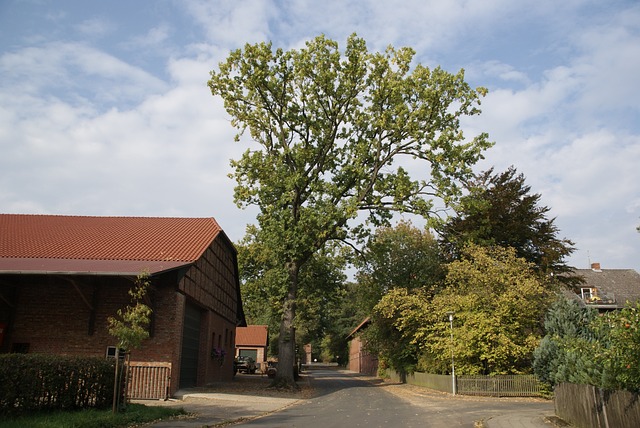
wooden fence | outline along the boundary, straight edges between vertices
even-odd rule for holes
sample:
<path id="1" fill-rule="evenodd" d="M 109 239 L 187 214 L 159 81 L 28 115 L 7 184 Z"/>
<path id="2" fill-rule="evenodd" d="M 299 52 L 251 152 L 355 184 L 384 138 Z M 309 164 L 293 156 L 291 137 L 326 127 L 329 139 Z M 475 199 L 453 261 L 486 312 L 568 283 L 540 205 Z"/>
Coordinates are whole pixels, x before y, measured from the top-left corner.
<path id="1" fill-rule="evenodd" d="M 452 377 L 449 375 L 440 375 L 417 372 L 407 376 L 406 382 L 413 385 L 450 393 L 452 392 Z"/>
<path id="2" fill-rule="evenodd" d="M 129 362 L 129 381 L 127 387 L 127 397 L 130 399 L 158 399 L 165 400 L 169 398 L 170 381 L 171 373 L 171 363 L 155 362 Z"/>
<path id="3" fill-rule="evenodd" d="M 555 415 L 578 428 L 605 427 L 613 428 L 640 427 L 640 396 L 636 393 L 625 391 L 606 391 L 591 385 L 584 385 L 563 383 L 556 386 L 554 390 Z"/>
<path id="4" fill-rule="evenodd" d="M 475 395 L 505 397 L 509 396 L 516 397 L 534 397 L 542 395 L 542 386 L 538 379 L 533 375 L 497 375 L 495 376 L 457 376 L 457 393 L 464 395 Z"/>
<path id="5" fill-rule="evenodd" d="M 492 396 L 505 397 L 509 396 L 514 397 L 529 397 L 542 396 L 543 392 L 542 385 L 534 375 L 505 375 L 501 376 L 456 376 L 456 394 L 467 395 Z M 453 393 L 453 381 L 451 375 L 440 375 L 417 372 L 406 376 L 406 383 L 414 385 L 424 387 L 444 392 Z M 390 378 L 395 381 L 400 382 L 401 378 L 396 372 L 390 371 Z"/>

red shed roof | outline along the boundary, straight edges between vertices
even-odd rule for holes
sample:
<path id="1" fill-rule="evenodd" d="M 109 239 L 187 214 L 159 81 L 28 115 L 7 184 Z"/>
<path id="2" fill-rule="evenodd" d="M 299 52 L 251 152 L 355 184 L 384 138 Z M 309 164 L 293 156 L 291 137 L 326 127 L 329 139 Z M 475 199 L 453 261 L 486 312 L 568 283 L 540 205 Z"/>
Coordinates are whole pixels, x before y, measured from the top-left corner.
<path id="1" fill-rule="evenodd" d="M 245 327 L 236 327 L 236 346 L 266 347 L 268 343 L 268 325 L 250 325 Z"/>
<path id="2" fill-rule="evenodd" d="M 213 218 L 110 217 L 0 214 L 0 273 L 54 273 L 137 274 L 145 270 L 153 274 L 195 262 L 222 230 Z"/>

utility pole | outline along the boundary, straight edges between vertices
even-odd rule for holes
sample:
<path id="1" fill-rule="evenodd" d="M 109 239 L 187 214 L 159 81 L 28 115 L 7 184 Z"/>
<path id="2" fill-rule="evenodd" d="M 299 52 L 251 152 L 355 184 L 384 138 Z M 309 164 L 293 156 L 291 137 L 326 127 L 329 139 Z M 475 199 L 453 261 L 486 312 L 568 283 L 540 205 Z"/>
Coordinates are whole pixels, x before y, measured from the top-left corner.
<path id="1" fill-rule="evenodd" d="M 454 312 L 446 312 L 449 318 L 451 335 L 451 353 L 452 375 L 452 392 L 455 396 L 457 391 L 456 382 L 455 372 L 454 353 L 454 345 L 453 328 L 453 324 Z"/>

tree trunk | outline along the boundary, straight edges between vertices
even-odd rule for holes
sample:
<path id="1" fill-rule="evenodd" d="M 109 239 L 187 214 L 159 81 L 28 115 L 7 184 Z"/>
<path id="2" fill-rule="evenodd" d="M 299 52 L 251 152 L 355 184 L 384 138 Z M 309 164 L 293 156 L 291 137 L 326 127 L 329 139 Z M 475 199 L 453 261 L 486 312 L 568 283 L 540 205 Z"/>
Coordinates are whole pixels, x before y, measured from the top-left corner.
<path id="1" fill-rule="evenodd" d="M 294 367 L 295 365 L 295 330 L 294 323 L 296 311 L 296 305 L 299 265 L 294 262 L 290 262 L 287 267 L 289 272 L 289 283 L 288 292 L 283 304 L 283 310 L 278 343 L 279 347 L 278 356 L 278 367 L 276 376 L 272 385 L 279 388 L 296 388 Z"/>

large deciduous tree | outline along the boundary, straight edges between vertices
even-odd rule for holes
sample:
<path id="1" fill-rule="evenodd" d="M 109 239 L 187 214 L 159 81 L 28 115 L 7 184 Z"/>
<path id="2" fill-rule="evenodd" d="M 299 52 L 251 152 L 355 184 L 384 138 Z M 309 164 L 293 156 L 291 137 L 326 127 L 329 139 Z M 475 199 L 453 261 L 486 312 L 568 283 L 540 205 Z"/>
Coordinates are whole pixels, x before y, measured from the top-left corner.
<path id="1" fill-rule="evenodd" d="M 404 288 L 408 289 L 425 288 L 435 293 L 437 286 L 442 280 L 445 274 L 442 264 L 438 242 L 427 228 L 420 229 L 406 221 L 402 221 L 393 227 L 381 227 L 374 232 L 364 248 L 361 257 L 357 258 L 355 264 L 358 269 L 356 277 L 358 287 L 355 292 L 364 315 L 369 316 L 373 308 L 388 291 L 395 288 Z"/>
<path id="2" fill-rule="evenodd" d="M 553 220 L 546 218 L 550 208 L 539 205 L 541 195 L 531 193 L 531 187 L 526 185 L 524 174 L 518 174 L 515 168 L 511 167 L 504 172 L 494 174 L 493 168 L 477 175 L 467 186 L 468 193 L 462 198 L 457 206 L 457 215 L 452 217 L 438 229 L 443 246 L 454 259 L 470 243 L 483 246 L 513 247 L 518 255 L 534 265 L 539 274 L 559 276 L 564 282 L 571 282 L 572 277 L 568 275 L 559 275 L 571 272 L 563 259 L 574 251 L 573 242 L 557 237 L 559 231 Z"/>
<path id="3" fill-rule="evenodd" d="M 479 99 L 485 92 L 483 88 L 473 89 L 464 81 L 463 72 L 451 74 L 441 69 L 411 64 L 415 53 L 411 48 L 389 48 L 383 53 L 369 53 L 363 39 L 351 35 L 342 54 L 336 42 L 321 36 L 307 42 L 304 48 L 288 50 L 274 49 L 270 43 L 253 44 L 234 51 L 210 74 L 209 87 L 213 95 L 221 97 L 232 124 L 239 130 L 237 141 L 246 130 L 258 146 L 246 151 L 240 159 L 231 161 L 236 181 L 235 200 L 239 206 L 257 205 L 260 211 L 257 217 L 261 241 L 278 259 L 278 274 L 285 275 L 286 292 L 281 295 L 282 314 L 279 338 L 279 367 L 276 383 L 293 385 L 295 319 L 300 270 L 328 241 L 348 239 L 351 223 L 363 209 L 375 224 L 385 224 L 396 210 L 430 216 L 434 209 L 434 197 L 449 202 L 459 195 L 459 181 L 469 178 L 471 168 L 490 144 L 485 133 L 467 141 L 460 128 L 460 117 L 479 114 Z M 414 179 L 403 165 L 402 157 L 425 174 Z"/>
<path id="4" fill-rule="evenodd" d="M 391 346 L 386 350 L 398 361 L 410 361 L 407 357 L 412 356 L 418 369 L 434 373 L 446 373 L 450 370 L 452 350 L 455 357 L 456 372 L 460 374 L 517 374 L 531 371 L 531 357 L 542 335 L 542 317 L 549 305 L 549 292 L 544 289 L 531 264 L 516 256 L 513 248 L 471 246 L 466 248 L 459 259 L 448 264 L 445 288 L 434 296 L 420 289 L 414 291 L 398 288 L 386 295 L 374 309 L 374 316 L 385 320 L 402 339 L 395 341 L 396 347 Z M 447 312 L 455 313 L 452 332 Z"/>

